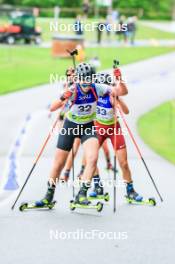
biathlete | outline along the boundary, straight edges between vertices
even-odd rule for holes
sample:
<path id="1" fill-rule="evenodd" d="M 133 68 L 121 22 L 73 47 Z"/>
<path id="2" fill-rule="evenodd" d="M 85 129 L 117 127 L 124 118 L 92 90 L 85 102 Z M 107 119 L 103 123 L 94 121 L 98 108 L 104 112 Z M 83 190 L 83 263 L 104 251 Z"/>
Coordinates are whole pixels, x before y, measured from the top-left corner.
<path id="1" fill-rule="evenodd" d="M 66 101 L 70 102 L 72 106 L 66 114 L 63 126 L 65 134 L 59 134 L 55 155 L 52 168 L 48 182 L 48 188 L 44 198 L 35 204 L 39 206 L 45 206 L 53 201 L 57 181 L 58 181 L 62 170 L 64 166 L 70 151 L 72 148 L 75 138 L 80 138 L 83 148 L 86 161 L 86 166 L 82 178 L 82 183 L 79 191 L 76 197 L 76 202 L 82 204 L 89 204 L 89 201 L 87 197 L 87 193 L 97 165 L 99 146 L 99 142 L 96 134 L 94 131 L 94 121 L 96 113 L 97 98 L 103 96 L 108 93 L 116 97 L 124 95 L 128 93 L 126 85 L 124 83 L 120 83 L 112 88 L 108 85 L 102 84 L 95 84 L 93 81 L 93 74 L 95 73 L 92 67 L 86 63 L 80 63 L 76 68 L 76 75 L 78 78 L 77 83 L 70 87 L 68 89 L 61 97 L 51 104 L 50 111 L 55 111 L 63 106 Z M 77 129 L 79 132 L 77 135 Z"/>
<path id="2" fill-rule="evenodd" d="M 77 138 L 74 140 L 73 149 L 73 153 L 71 150 L 70 152 L 67 159 L 64 169 L 64 173 L 63 174 L 60 178 L 63 182 L 67 182 L 69 180 L 70 174 L 73 164 L 73 157 L 74 159 L 76 155 L 80 146 L 81 142 L 79 138 Z M 114 170 L 114 169 L 111 162 L 109 147 L 108 146 L 107 141 L 105 141 L 102 146 L 105 155 L 106 163 L 106 169 L 109 170 Z M 64 90 L 67 91 L 69 87 L 73 85 L 74 78 L 75 74 L 75 70 L 71 67 L 66 70 L 66 74 L 67 82 L 64 86 Z M 66 114 L 71 106 L 72 105 L 68 102 L 66 102 L 64 106 L 61 108 L 60 115 L 60 119 L 61 127 Z M 80 170 L 80 171 L 78 175 L 78 178 L 81 178 L 82 175 L 85 167 L 83 163 Z M 74 158 L 73 156 L 74 154 Z"/>
<path id="3" fill-rule="evenodd" d="M 126 184 L 126 189 L 127 197 L 133 199 L 137 201 L 142 201 L 143 197 L 138 194 L 135 190 L 133 184 L 131 173 L 128 162 L 127 155 L 127 151 L 124 136 L 118 119 L 117 118 L 115 106 L 120 107 L 125 114 L 129 114 L 129 110 L 125 103 L 118 97 L 117 99 L 111 96 L 109 92 L 106 95 L 98 97 L 96 117 L 95 124 L 97 132 L 100 147 L 107 139 L 110 139 L 114 149 L 116 152 L 116 156 L 118 159 L 119 165 L 122 171 L 123 179 Z M 97 170 L 95 177 L 94 178 L 94 189 L 90 196 L 95 197 L 99 195 L 103 195 L 103 187 L 100 183 L 100 178 Z M 121 78 L 121 75 L 119 75 L 115 78 Z M 106 78 L 110 78 L 107 73 Z"/>

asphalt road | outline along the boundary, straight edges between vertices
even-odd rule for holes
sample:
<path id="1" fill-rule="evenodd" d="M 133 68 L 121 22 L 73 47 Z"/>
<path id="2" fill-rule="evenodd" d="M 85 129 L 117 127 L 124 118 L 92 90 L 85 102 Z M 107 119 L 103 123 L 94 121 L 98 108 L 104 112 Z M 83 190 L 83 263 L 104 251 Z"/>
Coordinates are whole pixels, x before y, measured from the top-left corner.
<path id="1" fill-rule="evenodd" d="M 129 85 L 129 94 L 125 100 L 129 106 L 131 111 L 127 121 L 134 134 L 152 174 L 164 198 L 164 202 L 160 203 L 149 178 L 128 136 L 126 137 L 130 165 L 137 190 L 146 197 L 156 196 L 157 207 L 139 206 L 132 206 L 125 203 L 124 196 L 125 190 L 121 183 L 117 189 L 117 211 L 114 216 L 112 209 L 112 188 L 107 189 L 111 195 L 111 200 L 108 205 L 104 206 L 102 213 L 98 213 L 93 210 L 77 210 L 72 213 L 69 209 L 69 201 L 72 196 L 72 189 L 66 185 L 58 189 L 55 197 L 58 202 L 55 209 L 51 211 L 28 211 L 22 213 L 18 211 L 19 204 L 26 200 L 40 199 L 46 191 L 46 182 L 50 169 L 56 141 L 56 136 L 50 141 L 44 154 L 25 189 L 15 210 L 11 212 L 10 208 L 19 189 L 15 190 L 4 190 L 4 186 L 14 189 L 23 182 L 32 165 L 35 153 L 38 149 L 54 119 L 55 115 L 49 120 L 46 105 L 56 97 L 58 92 L 58 86 L 51 87 L 47 85 L 37 88 L 0 97 L 0 109 L 1 127 L 0 134 L 2 141 L 0 150 L 1 182 L 0 196 L 1 200 L 0 207 L 0 238 L 0 262 L 4 264 L 17 263 L 21 264 L 34 263 L 51 264 L 60 263 L 71 263 L 84 264 L 91 263 L 150 264 L 154 263 L 165 264 L 173 263 L 175 242 L 174 234 L 175 230 L 174 220 L 175 216 L 174 205 L 175 167 L 157 155 L 144 144 L 137 134 L 136 125 L 139 116 L 161 103 L 175 97 L 174 87 L 175 61 L 175 53 L 166 55 L 122 67 L 124 74 L 127 78 Z M 15 170 L 11 167 L 9 156 L 13 151 L 16 156 L 16 173 L 9 183 L 7 177 L 10 172 Z M 103 179 L 112 179 L 112 174 L 110 175 L 104 170 L 105 162 L 102 152 L 99 161 L 99 165 Z M 75 161 L 75 172 L 77 173 L 81 163 L 82 151 L 81 149 Z M 19 144 L 15 145 L 17 139 Z"/>

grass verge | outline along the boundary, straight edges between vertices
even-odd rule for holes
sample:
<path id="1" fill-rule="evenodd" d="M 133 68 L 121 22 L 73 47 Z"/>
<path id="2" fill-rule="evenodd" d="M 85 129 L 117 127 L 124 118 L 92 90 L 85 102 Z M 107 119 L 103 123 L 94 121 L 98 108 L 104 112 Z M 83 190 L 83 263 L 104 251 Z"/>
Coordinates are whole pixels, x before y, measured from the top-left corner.
<path id="1" fill-rule="evenodd" d="M 166 159 L 175 164 L 175 109 L 175 101 L 171 101 L 163 104 L 154 109 L 148 113 L 147 113 L 141 117 L 140 118 L 138 122 L 138 128 L 139 132 L 145 143 L 149 145 L 154 151 Z"/>

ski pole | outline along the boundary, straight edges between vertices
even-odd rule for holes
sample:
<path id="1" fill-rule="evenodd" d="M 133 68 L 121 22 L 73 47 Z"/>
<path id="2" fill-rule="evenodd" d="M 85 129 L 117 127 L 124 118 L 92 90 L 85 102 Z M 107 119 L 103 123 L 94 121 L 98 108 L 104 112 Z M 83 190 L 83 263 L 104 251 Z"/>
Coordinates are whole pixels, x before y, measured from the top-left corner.
<path id="1" fill-rule="evenodd" d="M 72 58 L 73 59 L 73 63 L 74 69 L 76 68 L 75 57 L 75 55 L 78 55 L 78 51 L 79 50 L 75 49 L 71 51 L 67 49 L 66 51 L 67 51 Z"/>
<path id="2" fill-rule="evenodd" d="M 114 180 L 113 195 L 113 200 L 114 198 L 113 205 L 113 212 L 116 213 L 116 186 L 117 170 L 117 163 L 116 148 L 116 138 L 115 131 L 117 124 L 116 109 L 117 109 L 116 106 L 116 97 L 114 100 L 114 121 L 115 119 L 114 126 Z"/>
<path id="3" fill-rule="evenodd" d="M 21 188 L 21 189 L 18 194 L 13 205 L 12 204 L 11 210 L 13 210 L 19 198 L 27 183 L 29 179 L 37 164 L 49 140 L 52 134 L 52 133 L 56 126 L 59 119 L 59 118 L 58 116 L 54 123 L 51 130 L 45 140 L 42 146 L 40 151 L 39 152 L 37 156 L 29 173 L 22 187 Z"/>
<path id="4" fill-rule="evenodd" d="M 75 190 L 74 185 L 75 177 L 75 173 L 74 160 L 74 147 L 72 147 L 72 175 L 73 185 L 72 189 L 73 195 L 73 199 L 75 196 Z"/>
<path id="5" fill-rule="evenodd" d="M 116 140 L 115 129 L 117 124 L 116 109 L 117 109 L 116 104 L 116 99 L 115 97 L 114 104 L 114 116 L 115 120 L 114 127 L 114 180 L 113 195 L 113 212 L 116 213 L 116 186 L 117 170 L 117 164 L 116 149 Z M 118 67 L 119 63 L 119 61 L 118 60 L 114 60 L 113 63 L 113 68 L 116 69 Z M 119 86 L 119 83 L 118 84 Z"/>
<path id="6" fill-rule="evenodd" d="M 73 184 L 72 189 L 73 199 L 75 196 L 75 190 L 74 186 L 75 176 L 75 171 L 74 156 L 74 148 L 72 145 L 72 176 Z M 70 55 L 72 57 L 74 69 L 75 70 L 76 68 L 75 55 L 78 55 L 78 51 L 79 50 L 75 49 L 71 51 L 67 49 L 67 51 Z"/>
<path id="7" fill-rule="evenodd" d="M 136 141 L 125 119 L 122 111 L 118 105 L 118 109 L 124 123 L 127 129 L 132 141 L 133 141 L 133 143 L 135 146 L 139 156 L 142 161 L 147 172 L 150 178 L 157 193 L 159 197 L 161 202 L 163 202 L 163 199 L 161 195 L 153 178 L 144 159 Z"/>

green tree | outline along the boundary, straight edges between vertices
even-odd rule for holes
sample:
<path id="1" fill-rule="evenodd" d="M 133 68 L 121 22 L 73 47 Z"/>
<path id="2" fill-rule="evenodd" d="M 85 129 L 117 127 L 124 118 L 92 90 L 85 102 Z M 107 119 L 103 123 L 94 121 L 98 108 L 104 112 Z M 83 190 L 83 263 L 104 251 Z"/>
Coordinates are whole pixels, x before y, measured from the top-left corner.
<path id="1" fill-rule="evenodd" d="M 72 0 L 74 1 L 66 0 L 22 0 L 20 1 L 22 5 L 29 6 L 47 7 L 49 7 L 58 6 L 56 5 L 63 7 L 63 6 L 68 7 L 76 7 L 81 6 L 82 2 L 83 1 L 77 0 Z"/>

